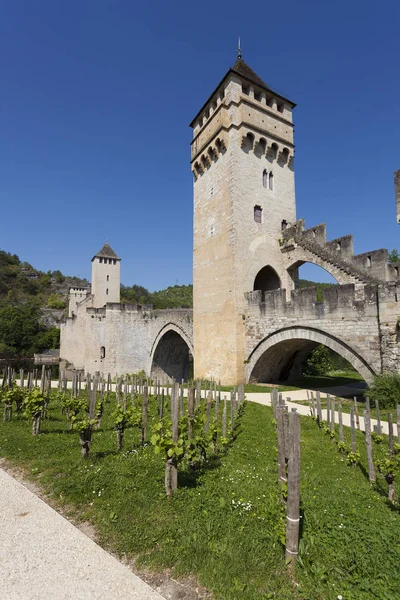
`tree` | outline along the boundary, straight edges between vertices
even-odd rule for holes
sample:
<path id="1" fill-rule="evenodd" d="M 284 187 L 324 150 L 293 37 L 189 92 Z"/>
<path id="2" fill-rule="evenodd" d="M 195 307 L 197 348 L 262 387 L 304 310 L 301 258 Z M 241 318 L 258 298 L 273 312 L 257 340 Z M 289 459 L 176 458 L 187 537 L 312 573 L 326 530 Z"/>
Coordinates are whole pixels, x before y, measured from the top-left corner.
<path id="1" fill-rule="evenodd" d="M 400 261 L 400 257 L 399 252 L 397 249 L 393 249 L 389 252 L 388 257 L 388 259 L 390 263 L 398 262 Z"/>
<path id="2" fill-rule="evenodd" d="M 370 388 L 364 393 L 373 401 L 378 400 L 380 408 L 395 408 L 400 398 L 400 373 L 385 373 L 376 375 Z"/>
<path id="3" fill-rule="evenodd" d="M 15 306 L 8 305 L 0 309 L 0 344 L 6 347 L 12 354 L 33 352 L 35 348 L 36 337 L 41 328 L 39 322 L 39 312 L 37 308 L 31 304 L 24 304 Z"/>
<path id="4" fill-rule="evenodd" d="M 332 367 L 332 358 L 330 350 L 326 346 L 320 345 L 313 350 L 307 359 L 305 363 L 303 371 L 305 375 L 309 375 L 313 376 L 318 375 L 323 375 L 327 373 Z"/>

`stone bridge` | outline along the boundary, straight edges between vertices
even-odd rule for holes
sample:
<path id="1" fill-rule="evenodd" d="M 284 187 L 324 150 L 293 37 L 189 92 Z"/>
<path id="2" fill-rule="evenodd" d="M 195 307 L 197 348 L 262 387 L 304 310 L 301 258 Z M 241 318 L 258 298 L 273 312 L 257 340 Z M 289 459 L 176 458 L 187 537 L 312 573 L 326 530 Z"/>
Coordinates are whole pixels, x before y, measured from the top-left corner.
<path id="1" fill-rule="evenodd" d="M 300 376 L 302 364 L 311 351 L 319 344 L 323 344 L 348 360 L 367 382 L 371 382 L 373 375 L 382 371 L 395 369 L 399 360 L 397 315 L 399 310 L 400 286 L 397 282 L 359 287 L 350 284 L 324 289 L 322 301 L 317 301 L 316 288 L 306 288 L 293 291 L 288 302 L 285 290 L 264 292 L 256 291 L 246 295 L 247 304 L 245 325 L 246 335 L 246 380 L 263 381 L 291 380 Z"/>
<path id="2" fill-rule="evenodd" d="M 193 358 L 193 315 L 190 309 L 153 310 L 152 306 L 131 304 L 107 303 L 103 308 L 93 308 L 90 304 L 90 295 L 88 299 L 77 306 L 75 314 L 67 319 L 61 330 L 61 350 L 60 355 L 78 369 L 93 373 L 97 371 L 115 374 L 145 372 L 161 379 L 165 376 L 179 380 L 189 378 L 193 372 L 191 365 Z"/>
<path id="3" fill-rule="evenodd" d="M 397 370 L 399 359 L 399 329 L 398 322 L 400 291 L 400 282 L 387 282 L 379 284 L 345 284 L 325 289 L 322 301 L 318 301 L 315 288 L 292 290 L 289 300 L 284 289 L 248 292 L 245 296 L 245 311 L 243 315 L 246 355 L 246 381 L 259 381 L 268 382 L 294 379 L 300 375 L 303 362 L 317 345 L 324 344 L 348 360 L 368 383 L 374 374 L 383 370 Z M 85 307 L 85 301 L 78 308 L 77 314 L 67 320 L 62 335 L 62 357 L 73 355 L 75 368 L 91 372 L 130 373 L 143 371 L 161 380 L 165 378 L 187 379 L 193 375 L 192 363 L 195 352 L 193 344 L 193 313 L 191 309 L 153 310 L 151 306 L 110 303 L 102 308 Z"/>

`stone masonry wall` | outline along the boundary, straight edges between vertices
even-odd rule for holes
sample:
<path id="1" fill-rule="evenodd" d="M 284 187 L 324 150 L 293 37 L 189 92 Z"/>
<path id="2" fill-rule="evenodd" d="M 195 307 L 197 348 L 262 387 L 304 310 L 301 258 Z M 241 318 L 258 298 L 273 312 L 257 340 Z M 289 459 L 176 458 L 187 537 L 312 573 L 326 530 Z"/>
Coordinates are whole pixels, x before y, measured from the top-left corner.
<path id="1" fill-rule="evenodd" d="M 190 352 L 193 353 L 193 326 L 192 309 L 153 310 L 151 306 L 125 305 L 111 303 L 100 309 L 80 305 L 76 316 L 66 321 L 62 328 L 60 357 L 73 364 L 75 368 L 93 373 L 97 371 L 114 374 L 133 373 L 143 370 L 150 376 L 153 358 L 158 342 L 164 333 L 171 331 L 178 333 L 188 345 Z M 105 358 L 101 358 L 101 347 L 105 348 Z"/>
<path id="2" fill-rule="evenodd" d="M 291 343 L 293 350 L 299 351 L 303 345 L 308 344 L 311 349 L 318 343 L 324 343 L 348 359 L 367 380 L 371 380 L 372 374 L 387 370 L 398 370 L 400 366 L 400 352 L 397 320 L 400 307 L 400 286 L 396 283 L 388 283 L 377 286 L 369 285 L 361 287 L 350 284 L 324 290 L 323 302 L 316 302 L 316 291 L 313 287 L 292 291 L 290 303 L 286 301 L 286 290 L 280 290 L 269 292 L 254 292 L 247 294 L 247 305 L 245 315 L 247 366 L 247 379 L 251 378 L 252 372 L 263 352 L 269 350 L 272 344 L 286 344 Z M 299 338 L 304 339 L 304 344 L 296 342 L 296 348 L 293 341 Z M 270 354 L 270 360 L 274 362 L 274 353 Z"/>

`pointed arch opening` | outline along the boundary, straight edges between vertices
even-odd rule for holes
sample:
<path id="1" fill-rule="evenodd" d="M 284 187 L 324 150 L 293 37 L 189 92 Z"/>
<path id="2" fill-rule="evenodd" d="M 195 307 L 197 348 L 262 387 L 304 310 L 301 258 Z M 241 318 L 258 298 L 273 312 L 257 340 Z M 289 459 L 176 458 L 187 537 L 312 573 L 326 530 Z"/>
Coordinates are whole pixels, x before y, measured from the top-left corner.
<path id="1" fill-rule="evenodd" d="M 182 336 L 175 330 L 169 329 L 159 338 L 154 349 L 151 367 L 151 378 L 162 380 L 166 379 L 170 380 L 173 378 L 177 381 L 188 381 L 193 375 L 193 354 L 188 344 Z"/>
<path id="2" fill-rule="evenodd" d="M 254 281 L 253 290 L 268 291 L 280 289 L 281 285 L 280 279 L 276 271 L 269 264 L 260 270 L 257 274 Z"/>

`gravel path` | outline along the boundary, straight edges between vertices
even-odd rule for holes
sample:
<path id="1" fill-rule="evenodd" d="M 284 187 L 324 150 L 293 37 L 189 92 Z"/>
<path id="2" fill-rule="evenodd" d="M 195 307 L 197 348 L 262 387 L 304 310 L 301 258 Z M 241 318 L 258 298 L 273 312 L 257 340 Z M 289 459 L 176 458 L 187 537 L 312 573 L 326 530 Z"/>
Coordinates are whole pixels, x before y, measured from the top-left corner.
<path id="1" fill-rule="evenodd" d="M 163 600 L 163 597 L 151 588 L 125 566 L 105 551 L 24 486 L 0 468 L 0 600 Z"/>

